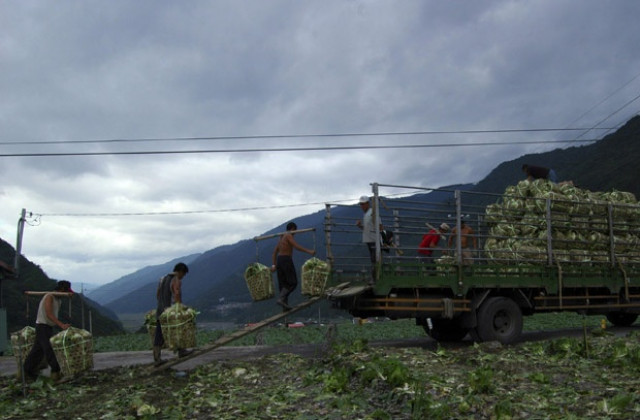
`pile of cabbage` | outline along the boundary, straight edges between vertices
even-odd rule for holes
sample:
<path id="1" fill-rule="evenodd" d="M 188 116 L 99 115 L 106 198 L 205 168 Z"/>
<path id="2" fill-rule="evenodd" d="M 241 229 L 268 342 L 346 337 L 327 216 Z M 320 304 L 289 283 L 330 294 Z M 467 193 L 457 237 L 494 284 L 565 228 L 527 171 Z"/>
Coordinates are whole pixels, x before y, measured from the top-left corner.
<path id="1" fill-rule="evenodd" d="M 486 207 L 485 220 L 490 228 L 484 249 L 488 258 L 505 263 L 547 263 L 550 248 L 553 263 L 601 263 L 610 261 L 612 248 L 618 263 L 640 263 L 640 205 L 632 193 L 619 191 L 593 192 L 575 187 L 572 183 L 555 184 L 545 180 L 523 180 L 516 185 L 507 187 L 502 197 L 497 202 Z M 550 199 L 550 245 L 547 223 L 547 199 Z"/>
<path id="2" fill-rule="evenodd" d="M 269 299 L 274 297 L 274 290 L 272 276 L 270 269 L 264 265 L 257 262 L 249 265 L 245 271 L 244 277 L 251 296 L 254 301 L 259 301 Z"/>
<path id="3" fill-rule="evenodd" d="M 148 334 L 150 341 L 151 347 L 153 347 L 155 339 L 156 327 L 157 320 L 156 315 L 156 308 L 145 313 L 144 321 L 144 325 L 146 326 Z M 166 341 L 162 348 L 167 348 Z"/>
<path id="4" fill-rule="evenodd" d="M 313 257 L 308 260 L 303 264 L 302 269 L 301 292 L 302 295 L 311 296 L 319 296 L 323 294 L 325 289 L 329 273 L 329 264 L 317 258 Z"/>
<path id="5" fill-rule="evenodd" d="M 197 311 L 180 303 L 176 303 L 163 311 L 159 318 L 166 346 L 174 350 L 191 348 L 196 346 L 196 326 L 195 319 L 197 315 Z"/>
<path id="6" fill-rule="evenodd" d="M 18 331 L 11 334 L 11 342 L 14 356 L 16 357 L 16 361 L 18 366 L 18 371 L 20 371 L 22 364 L 26 358 L 32 347 L 35 341 L 35 327 L 27 326 L 22 329 Z"/>
<path id="7" fill-rule="evenodd" d="M 59 365 L 64 376 L 72 376 L 76 374 L 87 370 L 93 368 L 93 345 L 92 334 L 86 330 L 73 327 L 69 327 L 68 329 L 64 330 L 53 336 L 50 340 Z"/>

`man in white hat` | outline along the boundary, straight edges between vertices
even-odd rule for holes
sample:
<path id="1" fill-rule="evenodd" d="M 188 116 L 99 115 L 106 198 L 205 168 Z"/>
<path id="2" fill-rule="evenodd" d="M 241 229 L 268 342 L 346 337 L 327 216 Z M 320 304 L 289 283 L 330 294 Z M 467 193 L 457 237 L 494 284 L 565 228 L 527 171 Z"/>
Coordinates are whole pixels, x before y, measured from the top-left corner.
<path id="1" fill-rule="evenodd" d="M 377 237 L 375 229 L 373 209 L 371 208 L 369 197 L 364 195 L 359 198 L 359 204 L 364 214 L 362 220 L 358 220 L 356 224 L 362 231 L 362 241 L 367 245 L 370 255 L 372 266 L 372 278 L 369 284 L 373 284 L 376 278 L 376 243 Z M 375 218 L 379 222 L 377 215 Z"/>

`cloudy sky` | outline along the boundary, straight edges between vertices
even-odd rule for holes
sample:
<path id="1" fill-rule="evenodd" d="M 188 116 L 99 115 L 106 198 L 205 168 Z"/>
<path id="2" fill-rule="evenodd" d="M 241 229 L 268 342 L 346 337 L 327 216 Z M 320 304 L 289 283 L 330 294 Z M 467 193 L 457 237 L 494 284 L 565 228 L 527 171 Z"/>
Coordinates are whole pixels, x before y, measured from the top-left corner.
<path id="1" fill-rule="evenodd" d="M 568 146 L 548 141 L 598 139 L 608 131 L 530 131 L 526 130 L 617 127 L 640 110 L 640 55 L 639 1 L 633 0 L 586 0 L 488 1 L 392 0 L 65 1 L 0 1 L 0 237 L 15 247 L 17 222 L 23 207 L 30 215 L 24 234 L 23 253 L 53 277 L 93 287 L 143 267 L 258 235 L 293 217 L 324 209 L 323 202 L 355 202 L 374 182 L 431 187 L 482 180 L 497 164 L 530 153 Z M 498 146 L 445 147 L 449 144 L 505 142 Z M 374 146 L 409 146 L 414 148 L 378 149 Z"/>

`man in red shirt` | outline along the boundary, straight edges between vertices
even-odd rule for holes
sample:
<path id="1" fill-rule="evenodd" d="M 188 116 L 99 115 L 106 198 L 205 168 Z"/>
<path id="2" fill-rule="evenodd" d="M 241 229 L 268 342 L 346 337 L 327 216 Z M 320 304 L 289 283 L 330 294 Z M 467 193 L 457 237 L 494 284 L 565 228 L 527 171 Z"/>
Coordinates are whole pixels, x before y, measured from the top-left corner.
<path id="1" fill-rule="evenodd" d="M 423 263 L 428 264 L 433 264 L 434 260 L 432 255 L 433 251 L 437 246 L 442 236 L 448 232 L 450 228 L 446 223 L 442 223 L 437 231 L 435 228 L 434 228 L 424 235 L 418 249 L 419 256 L 420 256 Z"/>

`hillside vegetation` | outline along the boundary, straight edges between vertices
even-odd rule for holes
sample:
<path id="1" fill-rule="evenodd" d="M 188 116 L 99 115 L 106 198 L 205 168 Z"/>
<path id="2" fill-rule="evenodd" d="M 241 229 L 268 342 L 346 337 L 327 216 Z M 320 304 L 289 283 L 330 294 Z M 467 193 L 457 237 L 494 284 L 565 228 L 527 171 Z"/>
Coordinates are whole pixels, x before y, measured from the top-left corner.
<path id="1" fill-rule="evenodd" d="M 33 326 L 35 323 L 35 319 L 40 297 L 29 297 L 24 294 L 25 291 L 49 291 L 54 289 L 57 281 L 49 278 L 41 268 L 24 257 L 21 257 L 19 279 L 2 279 L 2 306 L 7 308 L 8 333 L 17 331 L 28 325 Z M 122 333 L 124 331 L 115 314 L 84 297 L 84 309 L 85 329 L 89 330 L 89 310 L 91 315 L 94 335 L 105 335 Z M 66 322 L 70 321 L 76 326 L 80 326 L 83 316 L 82 312 L 83 308 L 82 295 L 75 295 L 71 300 L 71 312 L 69 313 L 69 301 L 65 298 L 59 313 L 60 319 Z M 13 262 L 15 255 L 15 249 L 0 238 L 0 261 Z"/>

